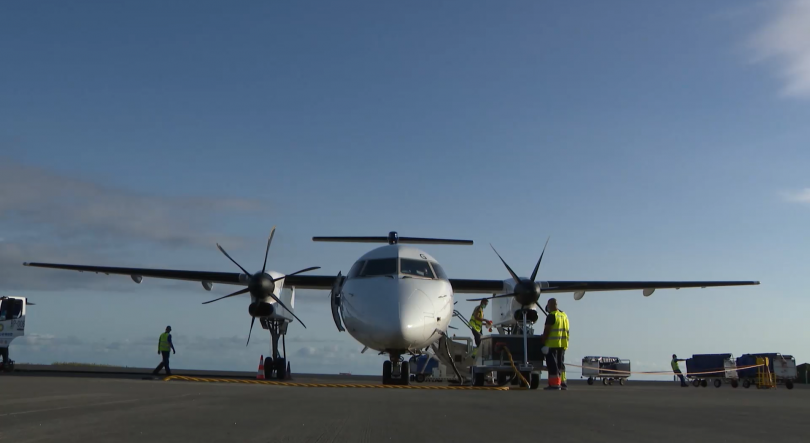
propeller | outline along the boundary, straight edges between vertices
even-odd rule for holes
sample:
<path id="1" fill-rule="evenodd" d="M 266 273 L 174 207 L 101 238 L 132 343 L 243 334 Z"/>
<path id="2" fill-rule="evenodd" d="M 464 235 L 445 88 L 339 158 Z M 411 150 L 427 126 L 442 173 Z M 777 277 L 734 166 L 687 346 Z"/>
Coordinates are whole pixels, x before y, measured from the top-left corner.
<path id="1" fill-rule="evenodd" d="M 550 239 L 550 236 L 546 242 L 539 258 L 529 279 L 520 278 L 506 262 L 492 245 L 490 245 L 509 273 L 515 282 L 512 293 L 495 295 L 494 296 L 475 299 L 468 299 L 468 301 L 479 301 L 485 299 L 489 299 L 509 297 L 513 297 L 523 306 L 527 306 L 537 303 L 539 300 L 542 288 L 535 280 L 538 274 L 545 250 Z M 541 306 L 541 311 L 545 312 Z"/>
<path id="2" fill-rule="evenodd" d="M 248 292 L 258 301 L 263 301 L 270 298 L 287 311 L 306 328 L 305 324 L 274 294 L 276 282 L 285 278 L 318 269 L 321 267 L 310 267 L 288 274 L 275 278 L 266 273 L 269 251 L 276 229 L 275 225 L 271 230 L 267 242 L 263 265 L 261 271 L 254 274 L 250 273 L 228 254 L 220 244 L 216 245 L 220 252 L 224 255 L 247 275 L 248 283 L 247 287 L 228 295 L 204 302 L 202 304 L 207 304 L 227 298 L 243 294 Z M 252 332 L 252 328 L 256 317 L 252 316 L 251 326 L 249 332 L 248 343 Z"/>
<path id="3" fill-rule="evenodd" d="M 251 323 L 249 331 L 248 340 L 247 338 L 246 348 L 249 344 L 250 339 L 252 332 L 252 330 L 256 317 L 252 317 Z"/>

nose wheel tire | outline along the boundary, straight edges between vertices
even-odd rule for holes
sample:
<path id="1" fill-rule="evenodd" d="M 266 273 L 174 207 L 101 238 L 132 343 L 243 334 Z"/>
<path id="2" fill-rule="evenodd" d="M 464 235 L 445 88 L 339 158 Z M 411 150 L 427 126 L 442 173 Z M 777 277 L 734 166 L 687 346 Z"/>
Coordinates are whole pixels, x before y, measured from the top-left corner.
<path id="1" fill-rule="evenodd" d="M 275 362 L 276 366 L 276 378 L 279 380 L 283 380 L 286 378 L 287 370 L 287 364 L 286 359 L 282 358 L 278 358 Z"/>
<path id="2" fill-rule="evenodd" d="M 264 373 L 265 379 L 271 379 L 274 369 L 273 357 L 266 357 L 264 361 Z"/>
<path id="3" fill-rule="evenodd" d="M 383 365 L 383 385 L 390 385 L 392 380 L 391 378 L 392 368 L 392 362 L 390 361 L 385 361 Z"/>

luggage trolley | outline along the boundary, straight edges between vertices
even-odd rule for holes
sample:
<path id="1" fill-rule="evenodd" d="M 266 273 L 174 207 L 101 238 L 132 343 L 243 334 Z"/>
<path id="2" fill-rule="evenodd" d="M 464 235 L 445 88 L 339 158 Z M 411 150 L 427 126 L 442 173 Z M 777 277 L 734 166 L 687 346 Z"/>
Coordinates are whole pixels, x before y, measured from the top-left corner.
<path id="1" fill-rule="evenodd" d="M 738 370 L 739 376 L 744 388 L 748 388 L 752 385 L 756 385 L 757 373 L 757 368 L 747 368 L 745 367 L 756 365 L 756 357 L 768 357 L 768 369 L 774 376 L 778 384 L 784 384 L 787 389 L 792 389 L 794 386 L 794 382 L 798 377 L 798 373 L 795 358 L 790 355 L 785 355 L 777 353 L 762 353 L 760 354 L 745 354 L 736 359 L 736 366 L 746 368 Z"/>
<path id="2" fill-rule="evenodd" d="M 593 356 L 587 356 L 582 359 L 582 370 L 581 377 L 588 377 L 587 381 L 588 385 L 593 385 L 596 380 L 601 379 L 603 385 L 612 385 L 614 381 L 618 381 L 620 385 L 624 385 L 630 376 L 631 366 L 630 360 L 622 359 L 615 357 Z"/>
<path id="3" fill-rule="evenodd" d="M 736 361 L 731 354 L 697 354 L 686 360 L 687 372 L 686 377 L 690 379 L 694 387 L 707 387 L 710 379 L 716 388 L 720 388 L 723 383 L 729 383 L 734 388 L 738 387 L 739 383 L 739 378 L 736 367 Z"/>

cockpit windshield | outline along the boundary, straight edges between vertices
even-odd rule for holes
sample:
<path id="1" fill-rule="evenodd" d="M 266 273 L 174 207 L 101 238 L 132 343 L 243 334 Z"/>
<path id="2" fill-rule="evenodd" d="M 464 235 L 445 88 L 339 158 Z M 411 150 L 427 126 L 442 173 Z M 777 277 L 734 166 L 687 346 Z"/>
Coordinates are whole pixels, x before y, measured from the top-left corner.
<path id="1" fill-rule="evenodd" d="M 435 278 L 434 274 L 427 261 L 402 258 L 400 261 L 401 274 L 432 279 Z"/>
<path id="2" fill-rule="evenodd" d="M 362 277 L 386 275 L 397 275 L 397 258 L 385 258 L 383 259 L 376 259 L 368 260 L 364 268 L 360 272 L 359 276 Z"/>

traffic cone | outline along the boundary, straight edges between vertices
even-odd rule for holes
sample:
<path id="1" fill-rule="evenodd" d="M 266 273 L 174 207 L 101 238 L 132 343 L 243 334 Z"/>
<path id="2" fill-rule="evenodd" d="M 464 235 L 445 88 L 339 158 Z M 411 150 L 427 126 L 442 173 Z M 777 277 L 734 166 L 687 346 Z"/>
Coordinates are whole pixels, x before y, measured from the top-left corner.
<path id="1" fill-rule="evenodd" d="M 261 355 L 258 370 L 257 377 L 255 377 L 259 380 L 264 380 L 265 378 L 264 359 L 263 355 Z"/>

